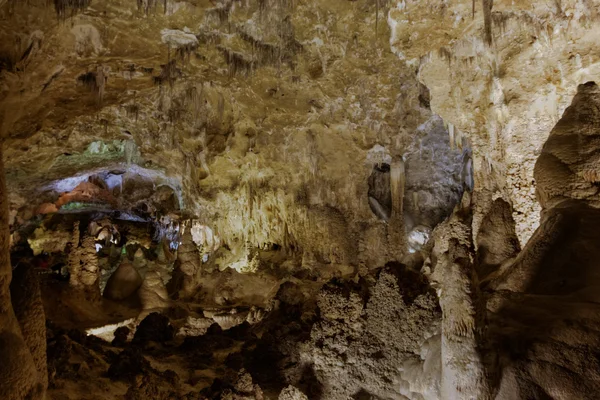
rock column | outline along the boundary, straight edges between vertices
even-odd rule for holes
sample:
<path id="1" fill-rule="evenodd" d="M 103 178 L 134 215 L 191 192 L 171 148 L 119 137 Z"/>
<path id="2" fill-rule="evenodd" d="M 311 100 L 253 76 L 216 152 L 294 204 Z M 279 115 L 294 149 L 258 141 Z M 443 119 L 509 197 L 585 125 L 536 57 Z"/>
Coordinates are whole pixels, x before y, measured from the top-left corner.
<path id="1" fill-rule="evenodd" d="M 9 248 L 10 238 L 8 212 L 8 204 L 2 152 L 2 146 L 0 142 L 0 398 L 6 400 L 41 399 L 45 398 L 45 387 L 39 380 L 31 352 L 24 339 L 11 302 L 10 285 L 12 273 Z"/>
<path id="2" fill-rule="evenodd" d="M 71 251 L 69 255 L 68 265 L 69 264 L 70 279 L 69 283 L 74 287 L 84 290 L 93 296 L 99 298 L 100 294 L 98 281 L 99 275 L 98 261 L 96 251 L 94 237 L 86 233 L 80 245 L 79 238 L 80 234 L 79 221 L 74 225 Z"/>

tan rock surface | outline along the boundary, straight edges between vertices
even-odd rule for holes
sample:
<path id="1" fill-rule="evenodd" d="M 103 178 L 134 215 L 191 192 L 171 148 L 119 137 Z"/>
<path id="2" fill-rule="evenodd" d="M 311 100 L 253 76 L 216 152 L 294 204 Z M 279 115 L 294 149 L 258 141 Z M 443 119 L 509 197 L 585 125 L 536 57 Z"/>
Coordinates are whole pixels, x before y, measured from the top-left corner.
<path id="1" fill-rule="evenodd" d="M 539 223 L 540 208 L 536 201 L 533 167 L 550 132 L 575 94 L 577 85 L 596 79 L 600 71 L 600 56 L 595 45 L 598 4 L 594 2 L 562 1 L 553 5 L 532 1 L 494 1 L 490 11 L 489 23 L 485 23 L 485 2 L 458 1 L 450 4 L 424 1 L 404 1 L 393 3 L 387 20 L 392 30 L 390 44 L 398 56 L 419 68 L 419 79 L 430 89 L 432 110 L 453 126 L 455 133 L 469 138 L 473 148 L 476 190 L 490 190 L 493 197 L 503 197 L 513 205 L 518 237 L 522 245 L 527 241 Z M 477 226 L 485 208 L 475 220 Z"/>
<path id="2" fill-rule="evenodd" d="M 130 1 L 0 0 L 0 131 L 7 174 L 1 171 L 0 322 L 0 395 L 9 399 L 42 396 L 44 382 L 39 300 L 28 279 L 16 274 L 14 298 L 9 295 L 10 260 L 44 266 L 33 271 L 42 280 L 47 317 L 69 330 L 48 324 L 49 398 L 79 398 L 92 392 L 108 398 L 301 398 L 336 400 L 375 398 L 444 399 L 593 398 L 598 391 L 597 299 L 598 149 L 600 52 L 598 44 L 599 3 L 595 0 L 532 1 L 244 0 Z M 170 332 L 130 344 L 124 325 L 112 345 L 78 331 L 110 333 L 120 324 L 139 324 L 144 329 Z"/>
<path id="3" fill-rule="evenodd" d="M 107 284 L 103 293 L 104 297 L 114 300 L 122 300 L 127 298 L 137 291 L 143 282 L 142 278 L 133 265 L 127 263 L 123 263 L 115 271 L 108 280 Z"/>

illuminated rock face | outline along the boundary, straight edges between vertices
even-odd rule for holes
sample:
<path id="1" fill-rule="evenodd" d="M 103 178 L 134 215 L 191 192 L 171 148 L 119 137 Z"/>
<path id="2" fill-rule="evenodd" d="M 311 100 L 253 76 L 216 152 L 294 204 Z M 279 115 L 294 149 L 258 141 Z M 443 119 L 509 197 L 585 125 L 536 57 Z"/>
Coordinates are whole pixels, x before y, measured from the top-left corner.
<path id="1" fill-rule="evenodd" d="M 329 399 L 398 398 L 592 398 L 597 391 L 596 354 L 595 227 L 598 202 L 597 144 L 599 57 L 597 28 L 599 3 L 570 0 L 548 4 L 530 1 L 418 1 L 364 0 L 66 1 L 0 1 L 0 124 L 7 189 L 1 188 L 0 283 L 0 362 L 0 398 L 42 398 L 48 385 L 48 398 L 81 398 L 93 391 L 109 398 Z M 167 329 L 170 334 L 141 341 L 134 337 Z M 46 341 L 41 302 L 48 320 L 48 360 L 44 358 Z M 76 332 L 98 332 L 107 343 Z"/>
<path id="2" fill-rule="evenodd" d="M 597 33 L 595 28 L 598 18 L 597 1 L 584 5 L 577 1 L 563 1 L 550 7 L 534 1 L 489 1 L 480 2 L 460 1 L 451 3 L 401 1 L 391 4 L 388 21 L 391 30 L 390 45 L 398 57 L 419 69 L 419 79 L 430 91 L 431 109 L 454 127 L 455 133 L 468 137 L 472 145 L 476 190 L 488 193 L 487 197 L 502 197 L 513 205 L 517 233 L 521 244 L 525 244 L 539 223 L 540 207 L 535 198 L 534 165 L 548 136 L 575 94 L 578 85 L 597 79 L 600 66 L 600 57 L 593 44 Z M 491 201 L 479 206 L 475 224 L 479 224 Z M 431 30 L 431 25 L 444 28 Z"/>
<path id="3" fill-rule="evenodd" d="M 369 150 L 379 147 L 388 164 L 412 156 L 404 181 L 407 190 L 397 193 L 414 214 L 420 202 L 422 215 L 437 215 L 425 225 L 436 224 L 447 215 L 463 190 L 457 179 L 436 176 L 434 169 L 421 174 L 427 156 L 446 151 L 447 138 L 439 118 L 436 127 L 419 128 L 417 136 L 427 137 L 431 128 L 441 132 L 441 141 L 431 150 L 426 138 L 417 143 L 413 137 L 418 126 L 432 118 L 425 90 L 417 81 L 414 69 L 399 62 L 388 46 L 389 33 L 382 8 L 376 13 L 376 5 L 347 4 L 343 2 L 302 4 L 273 0 L 243 3 L 226 1 L 213 5 L 167 4 L 165 13 L 155 2 L 94 4 L 91 9 L 66 2 L 58 22 L 52 9 L 13 3 L 3 10 L 24 42 L 34 43 L 25 66 L 15 59 L 23 47 L 0 49 L 6 56 L 2 130 L 12 151 L 7 152 L 8 176 L 15 210 L 48 214 L 55 211 L 48 203 L 65 212 L 88 208 L 118 208 L 155 217 L 174 208 L 167 189 L 164 195 L 157 194 L 158 187 L 170 188 L 178 208 L 202 219 L 237 255 L 249 241 L 252 247 L 264 248 L 273 244 L 305 253 L 305 258 L 334 259 L 347 270 L 358 266 L 346 257 L 363 239 L 383 244 L 360 257 L 373 261 L 390 246 L 386 229 L 371 212 L 372 202 L 364 193 L 375 160 Z M 354 239 L 331 246 L 316 238 L 332 233 L 324 225 L 339 224 Z M 24 88 L 9 71 L 20 69 L 36 78 Z M 453 173 L 463 162 L 450 157 L 445 165 L 436 164 L 435 170 Z M 57 58 L 44 67 L 32 61 L 52 48 Z M 26 14 L 39 16 L 39 34 L 32 35 L 34 27 L 24 28 Z M 328 208 L 341 216 L 325 224 L 315 223 Z M 427 174 L 430 185 L 441 193 L 418 185 Z M 72 29 L 63 30 L 62 16 L 68 16 Z M 140 24 L 118 27 L 117 20 L 128 23 L 132 18 Z M 446 187 L 457 187 L 449 197 L 444 191 Z M 33 196 L 41 201 L 30 204 L 24 200 Z M 14 42 L 14 32 L 3 33 Z M 371 234 L 362 235 L 366 223 Z M 21 112 L 27 103 L 28 114 Z"/>

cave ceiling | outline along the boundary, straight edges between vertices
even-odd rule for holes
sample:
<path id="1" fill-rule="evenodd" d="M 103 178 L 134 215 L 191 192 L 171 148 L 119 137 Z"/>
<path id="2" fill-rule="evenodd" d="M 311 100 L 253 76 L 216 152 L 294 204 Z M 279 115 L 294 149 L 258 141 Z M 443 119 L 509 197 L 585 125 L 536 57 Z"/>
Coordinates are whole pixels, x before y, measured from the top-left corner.
<path id="1" fill-rule="evenodd" d="M 600 98 L 600 8 L 597 0 L 532 1 L 333 0 L 0 0 L 0 237 L 0 399 L 92 399 L 358 399 L 594 399 L 599 388 L 596 233 L 599 200 Z"/>

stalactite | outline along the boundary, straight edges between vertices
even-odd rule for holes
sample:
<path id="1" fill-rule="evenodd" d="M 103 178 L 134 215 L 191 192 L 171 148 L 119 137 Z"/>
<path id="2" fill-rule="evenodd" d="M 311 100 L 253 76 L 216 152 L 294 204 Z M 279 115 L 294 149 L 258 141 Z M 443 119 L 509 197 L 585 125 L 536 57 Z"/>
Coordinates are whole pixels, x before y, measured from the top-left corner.
<path id="1" fill-rule="evenodd" d="M 104 99 L 105 87 L 108 80 L 108 76 L 109 68 L 104 66 L 98 66 L 96 73 L 96 79 L 97 97 L 100 103 Z"/>
<path id="2" fill-rule="evenodd" d="M 91 4 L 91 0 L 54 0 L 54 5 L 57 16 L 60 20 L 65 20 L 69 17 L 73 17 L 77 13 L 82 11 L 86 8 Z"/>
<path id="3" fill-rule="evenodd" d="M 482 0 L 484 19 L 484 41 L 488 46 L 492 44 L 492 24 L 493 26 L 492 16 L 493 0 Z"/>
<path id="4" fill-rule="evenodd" d="M 156 0 L 137 0 L 137 4 L 138 8 L 139 9 L 144 11 L 145 15 L 148 15 L 150 9 L 154 7 L 156 4 Z"/>
<path id="5" fill-rule="evenodd" d="M 266 43 L 254 37 L 250 34 L 238 28 L 238 32 L 241 38 L 250 44 L 255 52 L 256 61 L 261 65 L 273 65 L 283 58 L 285 52 L 285 57 L 288 58 L 287 53 L 283 48 L 270 43 Z"/>
<path id="6" fill-rule="evenodd" d="M 105 92 L 106 83 L 108 82 L 108 74 L 110 70 L 109 67 L 103 66 L 97 66 L 96 71 L 90 71 L 86 73 L 82 74 L 78 76 L 77 81 L 80 85 L 82 85 L 95 95 L 98 103 L 102 102 Z"/>
<path id="7" fill-rule="evenodd" d="M 175 52 L 177 57 L 183 62 L 181 63 L 185 63 L 189 62 L 190 56 L 198 47 L 198 43 L 189 43 L 191 44 L 186 44 L 181 46 L 177 48 Z"/>
<path id="8" fill-rule="evenodd" d="M 161 65 L 161 72 L 159 76 L 153 77 L 154 83 L 161 86 L 166 82 L 171 88 L 175 82 L 182 74 L 181 70 L 177 67 L 177 63 L 175 59 L 169 59 L 167 63 Z"/>
<path id="9" fill-rule="evenodd" d="M 412 194 L 413 200 L 413 207 L 416 213 L 418 213 L 420 208 L 419 205 L 419 199 L 418 192 L 414 191 Z"/>
<path id="10" fill-rule="evenodd" d="M 221 51 L 229 68 L 230 76 L 235 76 L 240 75 L 248 76 L 255 68 L 256 61 L 247 58 L 242 53 L 234 51 L 223 46 L 217 46 L 217 49 Z"/>
<path id="11" fill-rule="evenodd" d="M 376 9 L 375 28 L 375 41 L 377 42 L 378 29 L 378 25 L 379 13 L 380 3 L 379 5 L 380 0 L 376 0 Z"/>
<path id="12" fill-rule="evenodd" d="M 229 17 L 233 3 L 233 1 L 228 1 L 226 4 L 220 5 L 216 7 L 206 10 L 206 14 L 207 18 L 212 18 L 216 17 L 221 26 L 229 21 Z"/>
<path id="13" fill-rule="evenodd" d="M 126 113 L 127 117 L 134 119 L 137 123 L 139 116 L 140 106 L 135 103 L 131 103 L 133 104 L 128 104 L 124 106 Z"/>
<path id="14" fill-rule="evenodd" d="M 403 212 L 403 202 L 405 186 L 405 168 L 403 159 L 400 158 L 399 160 L 393 162 L 390 166 L 390 182 L 392 198 L 392 218 L 397 218 L 402 216 Z"/>

